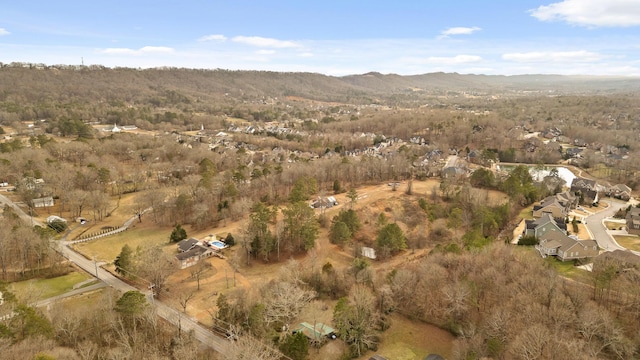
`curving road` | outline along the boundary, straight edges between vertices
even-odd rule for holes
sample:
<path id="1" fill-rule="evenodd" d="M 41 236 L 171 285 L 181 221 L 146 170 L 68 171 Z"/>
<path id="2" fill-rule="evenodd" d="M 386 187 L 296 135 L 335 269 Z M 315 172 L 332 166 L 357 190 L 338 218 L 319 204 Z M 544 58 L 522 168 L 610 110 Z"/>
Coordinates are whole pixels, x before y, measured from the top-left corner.
<path id="1" fill-rule="evenodd" d="M 605 201 L 601 201 L 601 203 L 607 203 L 609 206 L 605 209 L 591 215 L 586 218 L 587 221 L 586 226 L 594 239 L 598 243 L 599 247 L 606 251 L 623 250 L 627 250 L 627 249 L 619 245 L 611 235 L 604 224 L 604 219 L 611 217 L 619 210 L 626 207 L 630 204 L 628 203 L 609 198 Z M 634 253 L 638 254 L 637 252 L 633 251 Z"/>
<path id="2" fill-rule="evenodd" d="M 228 340 L 216 335 L 200 324 L 176 310 L 159 301 L 154 301 L 149 291 L 143 291 L 152 302 L 152 304 L 155 308 L 157 315 L 184 331 L 188 332 L 193 331 L 195 338 L 205 345 L 220 353 L 225 351 Z M 109 272 L 100 267 L 92 260 L 86 258 L 69 247 L 65 241 L 52 241 L 51 244 L 54 249 L 66 258 L 91 275 L 99 279 L 107 285 L 118 291 L 123 292 L 134 290 L 138 291 L 140 290 L 124 282 Z M 27 214 L 23 210 L 4 195 L 0 195 L 0 203 L 10 206 L 19 216 L 24 221 L 30 224 L 42 226 L 44 225 Z"/>

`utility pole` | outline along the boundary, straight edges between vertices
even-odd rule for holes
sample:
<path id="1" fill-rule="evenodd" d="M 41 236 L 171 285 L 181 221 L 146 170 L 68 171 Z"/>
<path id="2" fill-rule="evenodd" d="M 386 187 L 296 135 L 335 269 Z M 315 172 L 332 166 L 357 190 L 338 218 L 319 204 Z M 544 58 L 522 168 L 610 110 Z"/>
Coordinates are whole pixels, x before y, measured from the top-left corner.
<path id="1" fill-rule="evenodd" d="M 95 275 L 97 279 L 100 279 L 99 276 L 97 264 L 96 259 L 94 254 L 93 259 L 95 270 Z"/>

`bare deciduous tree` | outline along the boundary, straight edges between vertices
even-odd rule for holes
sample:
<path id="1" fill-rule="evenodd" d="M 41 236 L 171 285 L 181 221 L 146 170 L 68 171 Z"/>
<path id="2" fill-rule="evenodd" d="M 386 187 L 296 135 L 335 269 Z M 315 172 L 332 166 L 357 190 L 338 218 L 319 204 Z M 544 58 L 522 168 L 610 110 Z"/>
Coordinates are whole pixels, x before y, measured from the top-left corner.
<path id="1" fill-rule="evenodd" d="M 263 296 L 265 307 L 265 318 L 267 324 L 273 323 L 279 321 L 286 324 L 296 317 L 300 312 L 316 295 L 314 291 L 304 289 L 301 285 L 288 282 L 281 281 L 268 284 L 263 290 Z"/>
<path id="2" fill-rule="evenodd" d="M 247 359 L 258 360 L 277 360 L 281 359 L 283 355 L 278 351 L 266 345 L 259 340 L 249 335 L 238 336 L 237 341 L 229 341 L 224 352 L 221 354 L 223 360 L 243 360 Z"/>

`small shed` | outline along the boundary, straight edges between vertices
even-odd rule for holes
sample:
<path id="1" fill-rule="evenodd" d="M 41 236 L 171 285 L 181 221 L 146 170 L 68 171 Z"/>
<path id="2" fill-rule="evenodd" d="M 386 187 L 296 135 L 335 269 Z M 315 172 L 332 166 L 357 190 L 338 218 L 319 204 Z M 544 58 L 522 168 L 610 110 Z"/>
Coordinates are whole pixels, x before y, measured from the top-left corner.
<path id="1" fill-rule="evenodd" d="M 364 257 L 375 260 L 376 258 L 376 256 L 375 249 L 368 247 L 362 247 L 361 250 L 361 255 Z"/>
<path id="2" fill-rule="evenodd" d="M 335 329 L 325 324 L 319 322 L 314 325 L 306 322 L 301 322 L 296 328 L 293 333 L 301 332 L 308 338 L 313 341 L 321 341 L 325 339 L 336 339 L 337 337 Z"/>

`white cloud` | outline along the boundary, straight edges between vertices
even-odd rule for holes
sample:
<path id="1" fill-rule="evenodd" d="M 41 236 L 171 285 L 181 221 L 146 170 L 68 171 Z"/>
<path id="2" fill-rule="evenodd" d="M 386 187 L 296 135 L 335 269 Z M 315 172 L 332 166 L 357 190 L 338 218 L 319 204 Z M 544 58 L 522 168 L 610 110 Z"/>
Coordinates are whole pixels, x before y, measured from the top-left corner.
<path id="1" fill-rule="evenodd" d="M 105 49 L 99 50 L 100 53 L 117 55 L 124 54 L 135 54 L 136 50 L 131 49 L 127 48 L 109 48 Z"/>
<path id="2" fill-rule="evenodd" d="M 263 55 L 270 55 L 275 53 L 275 50 L 269 50 L 264 49 L 256 51 L 256 54 Z"/>
<path id="3" fill-rule="evenodd" d="M 501 59 L 516 62 L 572 62 L 593 62 L 601 60 L 605 57 L 600 54 L 583 50 L 578 51 L 542 52 L 509 53 L 503 54 Z"/>
<path id="4" fill-rule="evenodd" d="M 155 54 L 162 53 L 167 54 L 165 53 L 170 53 L 174 52 L 174 49 L 169 47 L 146 46 L 139 49 L 121 48 L 110 48 L 99 50 L 98 52 L 111 55 L 141 55 L 153 53 Z"/>
<path id="5" fill-rule="evenodd" d="M 469 35 L 481 30 L 481 28 L 477 27 L 453 27 L 445 30 L 441 32 L 440 37 L 447 37 L 453 35 Z"/>
<path id="6" fill-rule="evenodd" d="M 237 36 L 232 38 L 232 41 L 248 45 L 260 47 L 275 48 L 289 48 L 300 47 L 295 42 L 255 36 L 248 37 L 246 36 Z"/>
<path id="7" fill-rule="evenodd" d="M 313 57 L 314 55 L 313 53 L 309 52 L 304 52 L 299 54 L 299 57 Z"/>
<path id="8" fill-rule="evenodd" d="M 142 47 L 139 51 L 142 53 L 170 53 L 174 51 L 174 49 L 169 47 L 155 46 L 144 46 L 146 47 Z"/>
<path id="9" fill-rule="evenodd" d="M 11 34 L 10 33 L 10 32 L 3 28 L 0 28 L 0 36 L 7 35 Z"/>
<path id="10" fill-rule="evenodd" d="M 482 61 L 482 57 L 474 55 L 459 55 L 452 57 L 431 57 L 427 58 L 427 63 L 438 64 L 460 64 L 477 62 Z"/>
<path id="11" fill-rule="evenodd" d="M 227 37 L 223 35 L 219 34 L 214 34 L 210 35 L 207 35 L 200 38 L 199 37 L 198 41 L 206 42 L 204 41 L 226 41 L 227 39 Z"/>
<path id="12" fill-rule="evenodd" d="M 528 10 L 531 15 L 541 21 L 564 21 L 571 24 L 583 26 L 608 27 L 617 27 L 640 26 L 640 2 L 633 0 L 563 0 L 563 1 L 541 6 L 535 9 Z"/>

